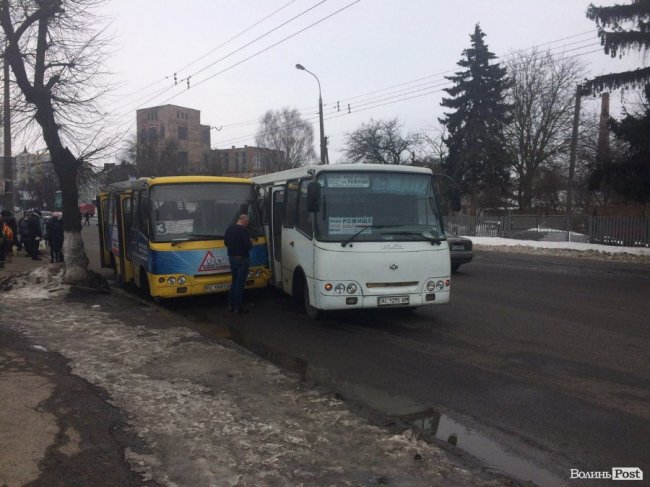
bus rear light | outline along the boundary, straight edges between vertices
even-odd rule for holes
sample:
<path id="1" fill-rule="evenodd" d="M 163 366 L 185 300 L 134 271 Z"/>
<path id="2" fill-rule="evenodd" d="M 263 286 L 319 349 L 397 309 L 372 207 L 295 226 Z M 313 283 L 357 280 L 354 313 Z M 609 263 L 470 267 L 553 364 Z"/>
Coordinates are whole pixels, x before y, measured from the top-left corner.
<path id="1" fill-rule="evenodd" d="M 330 291 L 332 290 L 333 286 L 331 283 L 327 283 L 324 285 L 324 289 L 329 292 Z"/>

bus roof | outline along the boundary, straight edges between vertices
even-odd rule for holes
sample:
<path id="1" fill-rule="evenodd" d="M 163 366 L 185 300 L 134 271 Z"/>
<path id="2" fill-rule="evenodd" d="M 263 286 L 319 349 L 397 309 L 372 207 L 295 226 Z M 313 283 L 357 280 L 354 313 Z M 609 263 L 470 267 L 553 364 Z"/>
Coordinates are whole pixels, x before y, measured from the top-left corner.
<path id="1" fill-rule="evenodd" d="M 117 190 L 140 189 L 150 186 L 161 184 L 216 183 L 227 183 L 252 184 L 251 179 L 242 178 L 213 176 L 191 175 L 189 176 L 174 176 L 152 177 L 143 177 L 138 179 L 109 184 L 110 190 Z"/>
<path id="2" fill-rule="evenodd" d="M 296 179 L 309 175 L 316 175 L 322 172 L 396 172 L 405 173 L 432 174 L 432 169 L 406 165 L 380 164 L 331 164 L 327 165 L 317 165 L 305 166 L 284 171 L 253 177 L 252 181 L 258 184 L 265 184 Z"/>

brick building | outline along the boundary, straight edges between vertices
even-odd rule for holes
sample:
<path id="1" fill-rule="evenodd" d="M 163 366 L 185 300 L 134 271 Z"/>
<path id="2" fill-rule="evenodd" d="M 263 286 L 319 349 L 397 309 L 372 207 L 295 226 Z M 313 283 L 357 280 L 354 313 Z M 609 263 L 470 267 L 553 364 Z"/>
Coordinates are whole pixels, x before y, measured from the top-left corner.
<path id="1" fill-rule="evenodd" d="M 233 146 L 229 149 L 217 149 L 213 150 L 213 154 L 215 165 L 219 174 L 224 176 L 241 177 L 250 177 L 275 172 L 281 170 L 284 156 L 282 151 L 251 146 L 238 147 Z"/>

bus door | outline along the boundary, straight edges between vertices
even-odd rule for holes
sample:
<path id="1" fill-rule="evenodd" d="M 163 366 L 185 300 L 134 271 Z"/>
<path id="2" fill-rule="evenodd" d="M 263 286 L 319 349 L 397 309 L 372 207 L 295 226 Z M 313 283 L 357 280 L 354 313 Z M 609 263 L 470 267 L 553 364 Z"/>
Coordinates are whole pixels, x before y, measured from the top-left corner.
<path id="1" fill-rule="evenodd" d="M 271 280 L 273 285 L 282 289 L 282 230 L 284 218 L 284 199 L 285 191 L 284 186 L 270 187 L 271 195 L 271 225 L 269 239 L 270 245 L 269 250 L 272 274 Z"/>
<path id="2" fill-rule="evenodd" d="M 118 210 L 116 212 L 116 223 L 117 239 L 116 273 L 119 283 L 129 283 L 132 279 L 132 270 L 130 260 L 130 252 L 127 256 L 127 240 L 128 228 L 125 220 L 130 217 L 131 209 L 131 191 L 118 193 L 115 195 Z M 113 244 L 115 247 L 115 236 L 113 236 Z"/>
<path id="3" fill-rule="evenodd" d="M 100 253 L 100 263 L 102 268 L 107 268 L 112 267 L 111 263 L 110 254 L 111 250 L 110 245 L 110 240 L 108 237 L 109 232 L 108 207 L 108 193 L 101 193 L 97 198 L 98 222 Z"/>

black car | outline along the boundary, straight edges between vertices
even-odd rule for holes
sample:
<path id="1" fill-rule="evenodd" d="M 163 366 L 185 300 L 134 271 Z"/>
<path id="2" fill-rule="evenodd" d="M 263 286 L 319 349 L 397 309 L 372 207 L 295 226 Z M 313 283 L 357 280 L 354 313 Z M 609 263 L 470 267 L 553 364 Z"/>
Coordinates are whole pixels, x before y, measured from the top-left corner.
<path id="1" fill-rule="evenodd" d="M 456 272 L 460 266 L 460 265 L 468 263 L 473 259 L 473 244 L 471 240 L 467 238 L 458 236 L 452 233 L 447 231 L 446 234 L 451 256 L 451 268 L 452 272 Z"/>

